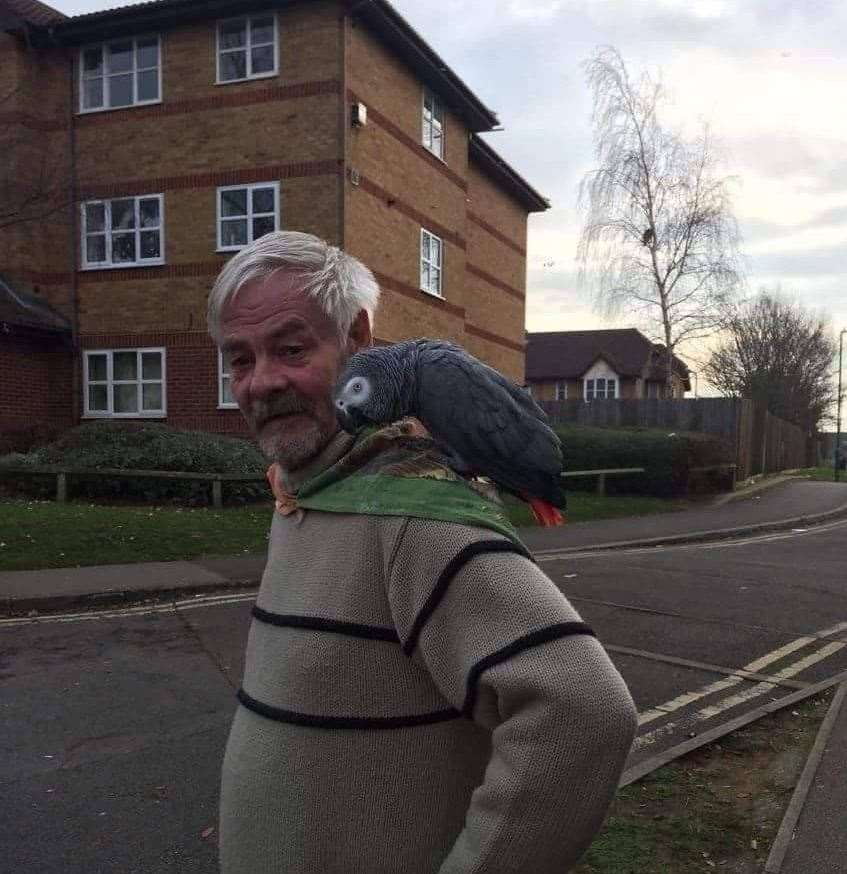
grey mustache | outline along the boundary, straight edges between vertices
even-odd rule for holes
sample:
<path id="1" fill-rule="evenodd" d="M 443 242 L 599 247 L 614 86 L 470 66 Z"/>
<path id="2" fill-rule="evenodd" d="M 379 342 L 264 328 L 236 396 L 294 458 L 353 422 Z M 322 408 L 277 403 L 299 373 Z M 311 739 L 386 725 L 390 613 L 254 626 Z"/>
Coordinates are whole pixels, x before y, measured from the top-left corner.
<path id="1" fill-rule="evenodd" d="M 298 396 L 293 394 L 288 394 L 275 397 L 268 401 L 259 401 L 253 404 L 253 419 L 260 427 L 271 418 L 278 416 L 311 411 L 311 406 Z"/>

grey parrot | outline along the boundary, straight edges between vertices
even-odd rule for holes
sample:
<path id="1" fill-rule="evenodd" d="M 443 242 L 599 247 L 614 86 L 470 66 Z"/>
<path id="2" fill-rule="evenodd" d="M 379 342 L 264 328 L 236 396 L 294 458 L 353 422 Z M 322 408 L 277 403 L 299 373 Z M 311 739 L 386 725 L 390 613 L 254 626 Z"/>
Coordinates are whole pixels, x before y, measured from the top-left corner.
<path id="1" fill-rule="evenodd" d="M 543 412 L 525 391 L 454 343 L 442 340 L 416 339 L 364 350 L 350 357 L 337 380 L 333 397 L 337 419 L 343 429 L 354 434 L 360 427 L 371 424 L 387 424 L 411 415 L 423 424 L 455 470 L 464 475 L 481 475 L 529 503 L 540 525 L 561 525 L 562 518 L 557 509 L 566 507 L 562 478 L 562 446 Z"/>

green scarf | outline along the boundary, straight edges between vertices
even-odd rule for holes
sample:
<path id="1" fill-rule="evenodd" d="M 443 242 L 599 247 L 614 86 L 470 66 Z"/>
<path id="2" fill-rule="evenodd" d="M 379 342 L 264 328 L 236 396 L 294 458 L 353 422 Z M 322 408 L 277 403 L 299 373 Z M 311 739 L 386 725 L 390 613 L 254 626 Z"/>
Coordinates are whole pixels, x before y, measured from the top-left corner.
<path id="1" fill-rule="evenodd" d="M 365 429 L 359 433 L 350 451 L 335 464 L 301 485 L 296 494 L 296 506 L 321 511 L 409 517 L 437 520 L 481 527 L 498 532 L 525 549 L 516 530 L 509 520 L 493 486 L 477 484 L 472 485 L 453 470 L 430 438 L 416 435 L 414 424 L 404 421 L 379 429 Z"/>

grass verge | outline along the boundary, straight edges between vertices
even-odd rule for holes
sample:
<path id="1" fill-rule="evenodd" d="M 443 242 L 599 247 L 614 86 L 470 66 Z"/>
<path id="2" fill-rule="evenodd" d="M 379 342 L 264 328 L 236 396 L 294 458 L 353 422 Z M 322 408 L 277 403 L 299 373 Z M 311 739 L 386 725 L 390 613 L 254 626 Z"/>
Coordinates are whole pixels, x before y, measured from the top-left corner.
<path id="1" fill-rule="evenodd" d="M 780 823 L 833 693 L 831 689 L 819 696 L 770 715 L 619 790 L 604 827 L 573 874 L 683 874 L 717 871 L 729 874 L 758 874 L 763 868 Z"/>
<path id="2" fill-rule="evenodd" d="M 799 470 L 798 475 L 815 480 L 833 482 L 834 480 L 834 471 L 832 466 L 827 467 L 817 467 Z M 847 484 L 847 470 L 839 470 L 839 482 Z"/>
<path id="3" fill-rule="evenodd" d="M 75 502 L 60 504 L 50 501 L 24 500 L 0 500 L 0 570 L 18 570 L 157 561 L 188 560 L 201 557 L 239 555 L 265 552 L 272 510 L 270 503 L 223 509 L 121 506 Z M 587 493 L 570 493 L 568 516 L 570 522 L 667 511 L 680 508 L 681 502 L 646 497 L 600 497 Z M 532 525 L 531 515 L 525 504 L 515 501 L 508 504 L 515 525 Z"/>

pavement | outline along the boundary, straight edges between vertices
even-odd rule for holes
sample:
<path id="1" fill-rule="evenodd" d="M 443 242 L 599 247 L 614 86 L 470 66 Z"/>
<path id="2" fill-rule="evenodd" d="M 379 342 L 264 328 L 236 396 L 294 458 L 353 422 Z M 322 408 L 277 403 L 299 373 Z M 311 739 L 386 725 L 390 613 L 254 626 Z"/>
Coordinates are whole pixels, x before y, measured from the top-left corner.
<path id="1" fill-rule="evenodd" d="M 576 578 L 570 556 L 600 553 L 578 565 L 582 596 L 591 596 L 591 573 L 604 551 L 627 547 L 643 547 L 724 539 L 762 532 L 798 530 L 847 515 L 847 485 L 789 479 L 757 484 L 757 489 L 735 494 L 731 502 L 717 502 L 674 513 L 572 524 L 556 529 L 522 529 L 521 536 L 547 568 L 567 564 L 568 576 Z M 194 593 L 248 588 L 258 584 L 266 557 L 256 555 L 235 558 L 0 573 L 0 606 L 17 616 L 31 611 L 50 612 L 71 604 L 90 607 L 173 593 L 185 598 Z M 792 818 L 783 824 L 784 854 L 766 871 L 783 874 L 847 874 L 847 783 L 842 779 L 847 767 L 847 704 L 830 718 L 826 734 L 816 746 L 818 759 L 804 771 L 805 793 L 793 801 Z M 645 614 L 645 622 L 654 614 L 661 647 L 649 636 L 649 626 L 642 623 L 631 641 L 618 630 L 616 658 L 630 673 L 636 671 L 635 646 L 674 653 L 674 632 L 656 603 Z M 633 572 L 627 576 L 618 576 L 621 592 L 636 603 L 640 580 L 633 556 L 624 553 L 619 557 Z M 675 658 L 680 671 L 708 667 L 709 656 L 685 648 L 686 659 Z M 766 560 L 779 564 L 778 543 L 767 537 L 757 549 Z M 833 545 L 829 560 L 833 568 L 840 567 L 840 528 L 826 535 Z M 218 660 L 229 684 L 235 681 L 239 666 L 222 656 Z M 725 665 L 747 660 L 734 654 L 732 639 L 724 642 Z M 780 638 L 763 644 L 774 647 L 773 656 L 797 647 Z M 760 676 L 751 673 L 743 680 L 723 680 L 743 690 Z M 669 686 L 668 692 L 652 696 L 659 700 L 679 701 L 678 690 Z M 138 637 L 139 657 L 156 660 L 143 639 Z M 832 616 L 810 615 L 807 620 L 816 627 L 833 621 Z M 59 659 L 66 657 L 66 643 L 52 642 Z M 174 630 L 163 646 L 176 646 L 177 620 L 173 618 Z M 801 593 L 795 592 L 795 611 L 806 611 Z M 163 675 L 166 667 L 151 663 L 151 676 Z M 683 616 L 678 633 L 689 638 L 687 621 Z M 594 611 L 610 611 L 613 605 L 597 602 Z M 678 719 L 678 729 L 684 737 L 690 728 Z M 704 553 L 697 563 L 703 568 L 712 553 Z M 203 712 L 212 714 L 212 705 L 202 699 Z M 702 598 L 715 598 L 714 592 L 703 591 Z M 79 628 L 80 642 L 87 639 L 84 628 Z M 211 728 L 220 733 L 225 727 L 224 722 Z M 746 666 L 751 671 L 763 670 L 752 663 Z M 649 550 L 649 556 L 660 556 L 661 550 Z M 619 622 L 632 624 L 625 613 Z M 840 584 L 831 593 L 840 598 Z M 692 654 L 703 662 L 686 661 Z M 199 675 L 199 664 L 188 672 Z M 222 629 L 232 621 L 221 618 Z M 134 736 L 127 728 L 126 743 Z M 221 635 L 212 634 L 207 640 L 214 641 Z M 580 610 L 592 606 L 581 601 Z M 655 567 L 645 571 L 655 577 Z M 765 632 L 761 628 L 756 633 L 760 639 Z M 802 640 L 819 639 L 811 634 Z M 663 682 L 676 680 L 669 674 Z M 673 585 L 663 589 L 671 594 Z"/>

